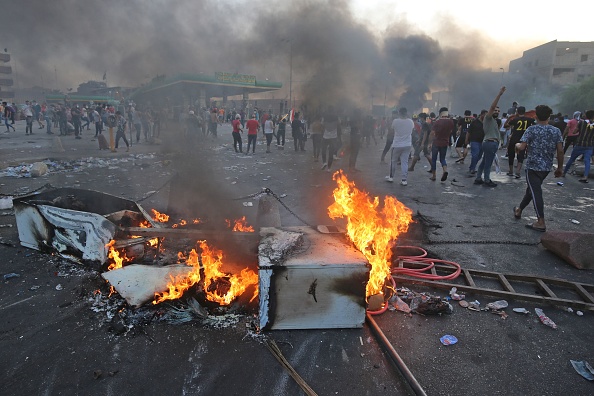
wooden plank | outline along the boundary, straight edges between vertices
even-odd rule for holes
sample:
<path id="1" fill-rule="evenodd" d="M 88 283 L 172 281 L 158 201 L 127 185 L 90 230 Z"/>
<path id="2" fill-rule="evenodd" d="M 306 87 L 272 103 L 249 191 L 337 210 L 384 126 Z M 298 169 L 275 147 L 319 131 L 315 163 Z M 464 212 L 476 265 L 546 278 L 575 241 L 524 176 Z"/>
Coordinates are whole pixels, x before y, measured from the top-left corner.
<path id="1" fill-rule="evenodd" d="M 594 304 L 594 298 L 591 294 L 586 291 L 584 287 L 580 284 L 574 283 L 573 285 L 577 293 L 586 301 Z"/>
<path id="2" fill-rule="evenodd" d="M 398 283 L 415 284 L 429 287 L 433 287 L 446 290 L 450 290 L 452 286 L 457 286 L 458 292 L 471 293 L 476 293 L 488 295 L 498 298 L 518 299 L 528 301 L 540 303 L 551 303 L 574 307 L 578 309 L 594 311 L 594 303 L 589 303 L 582 301 L 571 300 L 567 299 L 550 297 L 520 293 L 514 293 L 506 291 L 497 290 L 454 284 L 446 282 L 434 281 L 430 281 L 399 276 L 394 275 L 393 277 Z"/>
<path id="3" fill-rule="evenodd" d="M 514 289 L 506 278 L 505 275 L 501 274 L 499 274 L 498 277 L 500 282 L 506 290 L 510 292 L 515 293 L 515 291 Z"/>
<path id="4" fill-rule="evenodd" d="M 466 269 L 464 269 L 463 272 L 463 274 L 465 278 L 468 285 L 472 287 L 476 287 L 476 285 L 473 278 L 472 277 L 471 273 Z"/>
<path id="5" fill-rule="evenodd" d="M 556 298 L 556 296 L 552 290 L 546 285 L 542 279 L 535 279 L 536 283 L 541 290 L 543 291 L 550 297 Z"/>
<path id="6" fill-rule="evenodd" d="M 199 239 L 206 239 L 215 237 L 219 237 L 226 235 L 240 238 L 245 237 L 258 239 L 259 237 L 258 233 L 252 232 L 217 231 L 213 230 L 202 230 L 187 228 L 159 228 L 127 227 L 123 227 L 119 230 L 129 235 L 138 236 L 163 237 L 191 237 Z"/>

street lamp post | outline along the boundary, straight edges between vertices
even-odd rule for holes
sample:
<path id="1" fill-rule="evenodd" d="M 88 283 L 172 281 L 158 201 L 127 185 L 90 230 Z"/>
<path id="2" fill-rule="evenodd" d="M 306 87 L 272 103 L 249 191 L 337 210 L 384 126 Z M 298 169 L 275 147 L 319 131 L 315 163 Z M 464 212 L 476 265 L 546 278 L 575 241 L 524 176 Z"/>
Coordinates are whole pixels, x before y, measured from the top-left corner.
<path id="1" fill-rule="evenodd" d="M 288 111 L 293 108 L 292 95 L 292 64 L 293 60 L 292 51 L 292 39 L 288 38 L 284 38 L 280 40 L 282 42 L 289 43 L 290 49 L 289 66 L 290 70 L 289 83 L 289 101 L 288 105 L 289 107 Z"/>
<path id="2" fill-rule="evenodd" d="M 290 109 L 294 108 L 293 107 L 292 98 L 292 42 L 291 39 L 289 42 L 290 46 L 290 75 L 289 88 L 290 90 L 289 95 L 289 99 Z"/>
<path id="3" fill-rule="evenodd" d="M 383 107 L 384 116 L 386 116 L 386 105 L 387 93 L 388 81 L 386 81 L 385 86 L 384 102 Z M 388 79 L 390 74 L 391 75 L 392 74 L 391 70 L 389 73 L 388 71 Z"/>

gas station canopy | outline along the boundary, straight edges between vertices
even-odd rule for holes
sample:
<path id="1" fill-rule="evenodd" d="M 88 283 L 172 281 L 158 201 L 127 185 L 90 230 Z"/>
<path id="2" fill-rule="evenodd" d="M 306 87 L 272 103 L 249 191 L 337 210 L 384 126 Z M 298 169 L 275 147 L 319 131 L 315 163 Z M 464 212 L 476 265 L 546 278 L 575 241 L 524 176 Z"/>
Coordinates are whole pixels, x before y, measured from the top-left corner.
<path id="1" fill-rule="evenodd" d="M 135 91 L 130 98 L 135 101 L 141 101 L 153 99 L 156 96 L 160 97 L 171 96 L 177 94 L 188 94 L 192 96 L 203 89 L 206 97 L 224 97 L 279 90 L 283 84 L 279 82 L 265 81 L 258 80 L 255 75 L 246 75 L 233 73 L 217 72 L 211 76 L 203 74 L 181 74 L 168 78 L 157 79 Z"/>

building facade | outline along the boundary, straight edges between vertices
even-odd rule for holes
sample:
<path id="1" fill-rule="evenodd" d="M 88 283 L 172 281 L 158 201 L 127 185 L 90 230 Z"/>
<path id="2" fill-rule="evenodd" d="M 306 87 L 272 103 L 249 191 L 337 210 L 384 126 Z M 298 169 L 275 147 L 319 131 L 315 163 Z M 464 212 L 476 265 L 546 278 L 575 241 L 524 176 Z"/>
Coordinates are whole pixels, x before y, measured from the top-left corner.
<path id="1" fill-rule="evenodd" d="M 594 42 L 572 42 L 555 40 L 523 52 L 523 57 L 510 61 L 509 66 L 509 73 L 513 76 L 522 77 L 530 86 L 543 86 L 552 88 L 569 86 L 580 83 L 589 78 L 594 76 Z"/>
<path id="2" fill-rule="evenodd" d="M 0 53 L 0 99 L 6 100 L 7 99 L 14 99 L 15 95 L 13 87 L 14 84 L 12 76 L 12 68 L 10 64 L 11 59 L 10 54 L 6 53 Z"/>

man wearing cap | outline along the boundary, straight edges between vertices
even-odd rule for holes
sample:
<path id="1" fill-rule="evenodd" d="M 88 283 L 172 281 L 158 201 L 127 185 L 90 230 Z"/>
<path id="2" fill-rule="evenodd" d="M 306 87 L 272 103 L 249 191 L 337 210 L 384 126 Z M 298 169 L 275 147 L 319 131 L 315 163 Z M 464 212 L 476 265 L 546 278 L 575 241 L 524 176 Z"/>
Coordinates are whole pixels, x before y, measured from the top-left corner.
<path id="1" fill-rule="evenodd" d="M 401 107 L 398 112 L 399 117 L 394 119 L 392 123 L 392 128 L 394 131 L 394 136 L 391 151 L 391 159 L 390 174 L 385 178 L 389 182 L 393 182 L 393 178 L 395 174 L 398 161 L 400 161 L 401 169 L 401 185 L 406 186 L 407 184 L 408 166 L 408 160 L 411 149 L 412 141 L 412 134 L 414 127 L 414 123 L 411 118 L 408 117 L 406 107 Z"/>
<path id="2" fill-rule="evenodd" d="M 487 187 L 496 187 L 497 185 L 490 178 L 491 167 L 499 146 L 499 141 L 500 137 L 499 130 L 499 126 L 497 119 L 499 113 L 499 109 L 497 105 L 500 98 L 506 90 L 506 86 L 503 86 L 493 101 L 483 120 L 484 139 L 482 144 L 483 158 L 479 166 L 474 184 L 482 184 Z"/>

